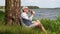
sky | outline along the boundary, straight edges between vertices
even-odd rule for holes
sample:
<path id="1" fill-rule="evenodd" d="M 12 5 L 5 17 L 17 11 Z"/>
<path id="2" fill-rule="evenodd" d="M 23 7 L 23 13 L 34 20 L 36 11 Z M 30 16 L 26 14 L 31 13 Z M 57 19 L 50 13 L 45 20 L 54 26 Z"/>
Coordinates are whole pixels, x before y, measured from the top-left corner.
<path id="1" fill-rule="evenodd" d="M 24 6 L 37 6 L 41 8 L 53 8 L 60 7 L 60 0 L 21 0 L 21 5 Z M 5 0 L 0 0 L 0 6 L 5 6 Z"/>

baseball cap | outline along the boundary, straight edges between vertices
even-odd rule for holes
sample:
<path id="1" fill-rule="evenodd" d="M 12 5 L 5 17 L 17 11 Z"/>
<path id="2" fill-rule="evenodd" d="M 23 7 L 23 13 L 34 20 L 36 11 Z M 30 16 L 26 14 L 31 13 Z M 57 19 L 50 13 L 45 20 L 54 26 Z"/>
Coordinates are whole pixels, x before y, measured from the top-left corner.
<path id="1" fill-rule="evenodd" d="M 26 6 L 25 5 L 22 9 L 24 10 L 25 8 L 28 9 L 30 9 Z"/>

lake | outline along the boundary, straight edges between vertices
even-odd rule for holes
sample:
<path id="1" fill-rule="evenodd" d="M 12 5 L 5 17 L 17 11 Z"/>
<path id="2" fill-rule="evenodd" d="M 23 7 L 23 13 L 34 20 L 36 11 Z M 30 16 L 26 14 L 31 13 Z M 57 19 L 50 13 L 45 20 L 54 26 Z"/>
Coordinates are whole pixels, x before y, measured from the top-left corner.
<path id="1" fill-rule="evenodd" d="M 43 18 L 50 19 L 56 19 L 58 14 L 59 12 L 60 14 L 60 9 L 56 9 L 50 8 L 46 9 L 48 8 L 42 8 L 38 9 L 31 9 L 35 11 L 35 15 L 34 18 L 39 19 Z M 4 11 L 4 9 L 0 9 L 2 11 Z"/>
<path id="2" fill-rule="evenodd" d="M 59 16 L 57 16 L 59 12 L 60 14 L 60 9 L 55 9 L 51 8 L 45 9 L 47 8 L 42 8 L 38 9 L 31 9 L 35 11 L 35 16 L 34 17 L 38 19 L 44 18 L 49 19 L 55 19 Z"/>

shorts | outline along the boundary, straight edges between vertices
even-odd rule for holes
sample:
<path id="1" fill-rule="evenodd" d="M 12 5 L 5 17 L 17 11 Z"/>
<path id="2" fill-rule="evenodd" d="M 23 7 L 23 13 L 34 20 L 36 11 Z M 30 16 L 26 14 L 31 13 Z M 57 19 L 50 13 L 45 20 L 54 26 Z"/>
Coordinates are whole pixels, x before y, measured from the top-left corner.
<path id="1" fill-rule="evenodd" d="M 31 21 L 33 22 L 28 26 L 27 25 L 23 23 L 23 26 L 31 28 L 36 27 L 35 21 Z"/>

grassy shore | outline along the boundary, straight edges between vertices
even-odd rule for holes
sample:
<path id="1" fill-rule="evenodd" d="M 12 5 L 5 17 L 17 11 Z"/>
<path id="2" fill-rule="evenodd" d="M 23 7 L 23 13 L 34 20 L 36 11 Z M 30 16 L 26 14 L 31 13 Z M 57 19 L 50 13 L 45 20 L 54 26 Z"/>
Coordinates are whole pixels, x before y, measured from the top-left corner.
<path id="1" fill-rule="evenodd" d="M 34 28 L 30 29 L 32 28 L 27 28 L 17 25 L 18 26 L 12 25 L 4 25 L 5 21 L 4 19 L 5 19 L 4 15 L 5 17 L 5 13 L 1 11 L 0 12 L 0 34 L 46 34 L 38 28 L 36 28 L 38 27 Z M 43 19 L 40 19 L 41 22 L 47 31 L 48 34 L 60 34 L 60 17 L 59 14 L 56 20 Z M 35 20 L 34 18 L 33 20 Z"/>

